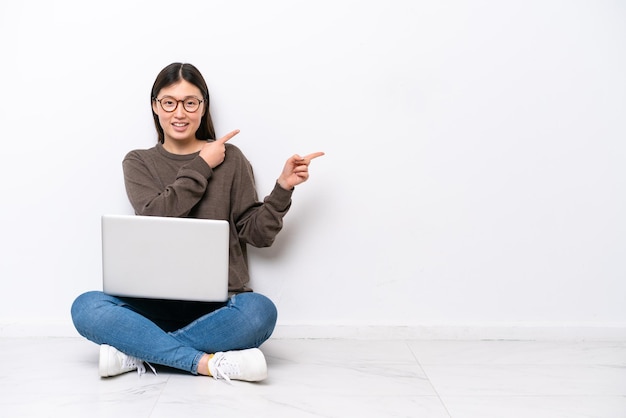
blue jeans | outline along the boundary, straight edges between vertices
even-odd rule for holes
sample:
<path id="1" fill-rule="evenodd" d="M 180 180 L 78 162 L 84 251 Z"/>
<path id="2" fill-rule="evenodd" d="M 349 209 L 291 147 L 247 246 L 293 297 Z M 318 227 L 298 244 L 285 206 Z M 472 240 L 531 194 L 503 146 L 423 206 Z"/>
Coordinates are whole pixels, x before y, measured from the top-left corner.
<path id="1" fill-rule="evenodd" d="M 114 297 L 99 291 L 92 291 L 80 295 L 74 302 L 71 309 L 72 319 L 77 330 L 82 336 L 95 343 L 111 345 L 123 353 L 148 362 L 184 370 L 196 374 L 199 360 L 206 353 L 259 347 L 273 332 L 277 317 L 276 306 L 266 297 L 257 293 L 243 293 L 232 296 L 225 303 L 203 303 Z"/>

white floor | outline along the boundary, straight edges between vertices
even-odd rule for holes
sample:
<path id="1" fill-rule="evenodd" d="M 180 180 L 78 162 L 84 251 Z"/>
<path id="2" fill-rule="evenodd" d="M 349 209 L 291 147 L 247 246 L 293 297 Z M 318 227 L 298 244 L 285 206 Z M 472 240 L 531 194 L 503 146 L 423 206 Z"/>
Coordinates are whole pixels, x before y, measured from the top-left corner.
<path id="1" fill-rule="evenodd" d="M 626 418 L 626 342 L 430 341 L 392 341 L 271 339 L 262 348 L 267 358 L 270 376 L 262 383 L 235 382 L 232 386 L 212 379 L 162 369 L 157 376 L 131 373 L 103 380 L 97 376 L 98 347 L 80 338 L 0 338 L 0 417 L 164 417 L 193 416 L 230 417 L 455 417 L 506 418 L 515 417 L 550 418 L 567 417 Z"/>

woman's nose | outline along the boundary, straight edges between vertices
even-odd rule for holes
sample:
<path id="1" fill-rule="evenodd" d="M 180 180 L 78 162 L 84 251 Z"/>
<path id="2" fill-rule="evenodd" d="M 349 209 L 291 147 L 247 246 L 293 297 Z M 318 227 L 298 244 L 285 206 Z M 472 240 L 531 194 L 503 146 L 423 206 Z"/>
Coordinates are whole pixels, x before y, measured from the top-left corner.
<path id="1" fill-rule="evenodd" d="M 182 117 L 185 116 L 184 106 L 183 106 L 182 102 L 179 102 L 174 112 L 174 115 L 178 117 Z"/>

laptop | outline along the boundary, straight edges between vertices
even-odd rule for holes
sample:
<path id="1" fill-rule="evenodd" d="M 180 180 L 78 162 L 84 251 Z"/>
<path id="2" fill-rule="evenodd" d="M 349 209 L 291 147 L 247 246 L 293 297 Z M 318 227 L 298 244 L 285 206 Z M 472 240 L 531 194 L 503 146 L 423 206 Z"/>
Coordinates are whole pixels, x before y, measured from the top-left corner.
<path id="1" fill-rule="evenodd" d="M 126 215 L 102 215 L 102 248 L 103 292 L 111 295 L 143 298 L 211 302 L 222 302 L 228 300 L 229 242 L 229 226 L 227 221 L 222 220 Z"/>

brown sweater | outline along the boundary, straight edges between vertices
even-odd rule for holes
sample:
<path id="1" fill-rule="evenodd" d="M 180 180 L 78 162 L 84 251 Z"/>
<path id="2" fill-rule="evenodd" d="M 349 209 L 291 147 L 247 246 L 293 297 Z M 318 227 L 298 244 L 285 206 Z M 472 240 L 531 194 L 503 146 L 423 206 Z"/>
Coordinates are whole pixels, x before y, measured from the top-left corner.
<path id="1" fill-rule="evenodd" d="M 126 190 L 130 201 L 137 215 L 201 218 L 227 220 L 230 224 L 229 291 L 234 292 L 250 291 L 246 243 L 258 247 L 266 247 L 272 244 L 283 223 L 283 218 L 290 208 L 292 192 L 283 189 L 277 184 L 263 202 L 258 201 L 251 164 L 234 144 L 226 144 L 226 158 L 222 164 L 213 169 L 197 153 L 186 155 L 171 154 L 159 143 L 155 147 L 145 150 L 135 150 L 128 153 L 123 161 L 123 167 Z"/>

